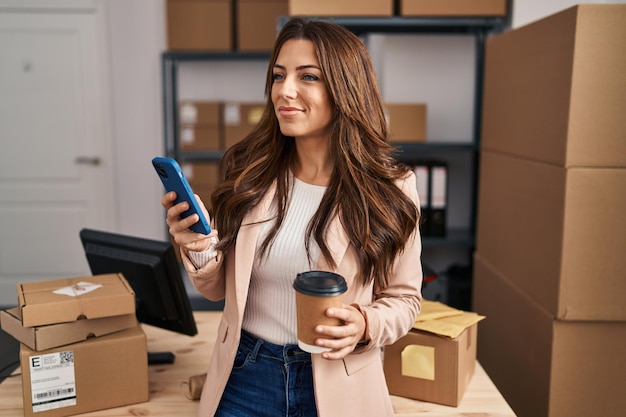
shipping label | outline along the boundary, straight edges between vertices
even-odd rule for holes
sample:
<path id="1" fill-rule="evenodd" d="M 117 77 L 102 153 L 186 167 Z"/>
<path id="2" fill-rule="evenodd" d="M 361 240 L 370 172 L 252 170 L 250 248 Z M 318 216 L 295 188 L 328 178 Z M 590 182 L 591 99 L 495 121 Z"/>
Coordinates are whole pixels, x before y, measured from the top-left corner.
<path id="1" fill-rule="evenodd" d="M 32 408 L 33 412 L 38 412 L 72 406 L 76 405 L 76 386 L 74 364 L 74 355 L 72 350 L 69 350 L 60 352 L 29 357 L 32 403 Z"/>

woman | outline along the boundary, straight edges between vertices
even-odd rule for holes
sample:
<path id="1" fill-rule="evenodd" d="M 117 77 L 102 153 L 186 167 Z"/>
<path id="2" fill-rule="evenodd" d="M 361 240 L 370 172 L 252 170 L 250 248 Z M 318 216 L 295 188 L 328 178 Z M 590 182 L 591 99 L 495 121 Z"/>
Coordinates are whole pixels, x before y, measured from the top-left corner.
<path id="1" fill-rule="evenodd" d="M 225 308 L 200 404 L 198 416 L 363 416 L 381 417 L 394 415 L 383 373 L 380 348 L 397 340 L 409 331 L 421 309 L 421 243 L 418 230 L 419 206 L 414 173 L 393 159 L 394 148 L 389 144 L 382 102 L 369 54 L 360 40 L 348 30 L 329 22 L 292 19 L 281 28 L 271 57 L 266 80 L 267 105 L 258 126 L 240 142 L 227 150 L 221 162 L 224 181 L 211 196 L 213 232 L 208 237 L 188 230 L 198 217 L 179 218 L 187 203 L 173 204 L 174 192 L 162 197 L 170 232 L 180 246 L 185 268 L 198 291 L 211 300 L 225 299 Z M 349 285 L 342 308 L 327 309 L 326 315 L 341 320 L 341 326 L 317 326 L 317 345 L 331 350 L 320 354 L 308 354 L 297 347 L 295 301 L 292 285 L 296 274 L 307 270 L 328 270 L 342 275 Z"/>

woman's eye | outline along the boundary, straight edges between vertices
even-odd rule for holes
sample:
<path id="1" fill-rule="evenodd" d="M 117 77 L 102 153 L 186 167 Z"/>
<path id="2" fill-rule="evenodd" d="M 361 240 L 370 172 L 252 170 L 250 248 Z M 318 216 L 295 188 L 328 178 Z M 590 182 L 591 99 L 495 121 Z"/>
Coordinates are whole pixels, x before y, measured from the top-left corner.
<path id="1" fill-rule="evenodd" d="M 319 80 L 319 77 L 315 75 L 311 74 L 305 74 L 302 78 L 307 81 L 315 81 Z"/>
<path id="2" fill-rule="evenodd" d="M 274 81 L 281 80 L 285 77 L 283 75 L 278 73 L 274 73 L 272 76 L 272 78 Z"/>

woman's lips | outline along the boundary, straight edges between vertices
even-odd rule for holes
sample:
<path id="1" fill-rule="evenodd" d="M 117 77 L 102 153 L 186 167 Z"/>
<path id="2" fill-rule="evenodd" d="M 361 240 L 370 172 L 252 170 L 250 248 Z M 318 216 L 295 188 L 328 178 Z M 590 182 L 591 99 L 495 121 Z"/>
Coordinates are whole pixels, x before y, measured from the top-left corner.
<path id="1" fill-rule="evenodd" d="M 278 110 L 281 116 L 283 116 L 287 117 L 296 115 L 302 112 L 302 110 L 298 108 L 282 106 L 278 108 Z"/>

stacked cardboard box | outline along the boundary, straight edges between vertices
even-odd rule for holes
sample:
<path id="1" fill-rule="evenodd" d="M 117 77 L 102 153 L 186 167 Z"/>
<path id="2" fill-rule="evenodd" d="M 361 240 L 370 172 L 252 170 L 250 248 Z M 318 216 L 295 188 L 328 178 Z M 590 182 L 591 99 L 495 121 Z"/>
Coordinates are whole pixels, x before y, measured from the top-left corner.
<path id="1" fill-rule="evenodd" d="M 146 338 L 135 317 L 135 298 L 133 290 L 121 274 L 100 275 L 20 284 L 17 292 L 18 308 L 0 312 L 2 328 L 21 342 L 20 349 L 20 358 L 25 416 L 59 417 L 141 402 L 149 400 Z"/>
<path id="2" fill-rule="evenodd" d="M 236 15 L 237 13 L 236 23 L 237 43 L 236 48 L 240 51 L 271 51 L 278 32 L 278 21 L 280 17 L 288 15 L 288 0 L 237 0 Z"/>
<path id="3" fill-rule="evenodd" d="M 195 101 L 187 100 L 179 103 L 180 148 L 183 152 L 189 150 L 196 151 L 213 151 L 223 149 L 222 138 L 222 103 L 215 101 Z"/>
<path id="4" fill-rule="evenodd" d="M 330 0 L 318 0 L 314 1 L 306 0 L 289 0 L 289 15 L 296 16 L 392 16 L 394 11 L 393 8 L 393 0 L 346 0 L 342 1 Z"/>
<path id="5" fill-rule="evenodd" d="M 626 348 L 626 282 L 623 278 L 626 267 L 626 221 L 623 214 L 626 210 L 626 113 L 626 5 L 579 5 L 521 28 L 490 38 L 487 43 L 481 165 L 473 307 L 492 318 L 481 324 L 478 346 L 478 359 L 520 417 L 562 417 L 594 415 L 619 416 L 626 408 L 623 384 L 626 365 L 622 358 Z"/>
<path id="6" fill-rule="evenodd" d="M 182 165 L 182 169 L 194 193 L 198 194 L 208 209 L 211 209 L 211 194 L 220 182 L 219 169 L 219 164 L 216 162 L 184 162 Z"/>
<path id="7" fill-rule="evenodd" d="M 241 102 L 231 101 L 227 102 L 199 100 L 183 100 L 179 103 L 180 149 L 184 151 L 212 151 L 225 150 L 245 137 L 257 125 L 264 111 L 265 103 L 261 102 Z"/>
<path id="8" fill-rule="evenodd" d="M 439 17 L 486 16 L 507 16 L 507 0 L 399 0 L 396 12 L 394 0 L 347 0 L 343 1 L 327 0 L 166 0 L 167 48 L 171 51 L 230 51 L 234 50 L 260 52 L 271 51 L 278 31 L 279 19 L 284 16 L 343 17 L 389 17 L 397 14 L 401 16 Z"/>
<path id="9" fill-rule="evenodd" d="M 265 102 L 255 102 L 187 100 L 182 100 L 179 105 L 180 145 L 182 151 L 201 151 L 224 150 L 243 139 L 259 122 L 265 109 Z M 385 114 L 392 143 L 413 143 L 426 141 L 426 104 L 420 103 L 385 103 Z"/>
<path id="10" fill-rule="evenodd" d="M 230 51 L 235 50 L 251 52 L 271 52 L 277 33 L 279 17 L 288 15 L 288 0 L 166 0 L 167 42 L 169 51 Z"/>
<path id="11" fill-rule="evenodd" d="M 166 7 L 167 45 L 169 50 L 176 51 L 229 51 L 233 49 L 233 33 L 232 4 L 231 0 L 167 0 Z"/>
<path id="12" fill-rule="evenodd" d="M 224 130 L 224 148 L 227 149 L 244 138 L 247 134 L 251 132 L 261 119 L 265 108 L 265 103 L 259 102 L 228 102 L 224 104 L 223 120 Z"/>
<path id="13" fill-rule="evenodd" d="M 389 103 L 384 103 L 385 111 L 385 115 L 389 130 L 390 140 L 393 142 L 409 143 L 422 142 L 426 141 L 426 104 L 420 103 Z"/>
<path id="14" fill-rule="evenodd" d="M 505 16 L 506 12 L 507 0 L 400 0 L 400 14 L 404 16 L 419 16 L 436 17 L 449 16 L 453 17 L 464 16 Z"/>

